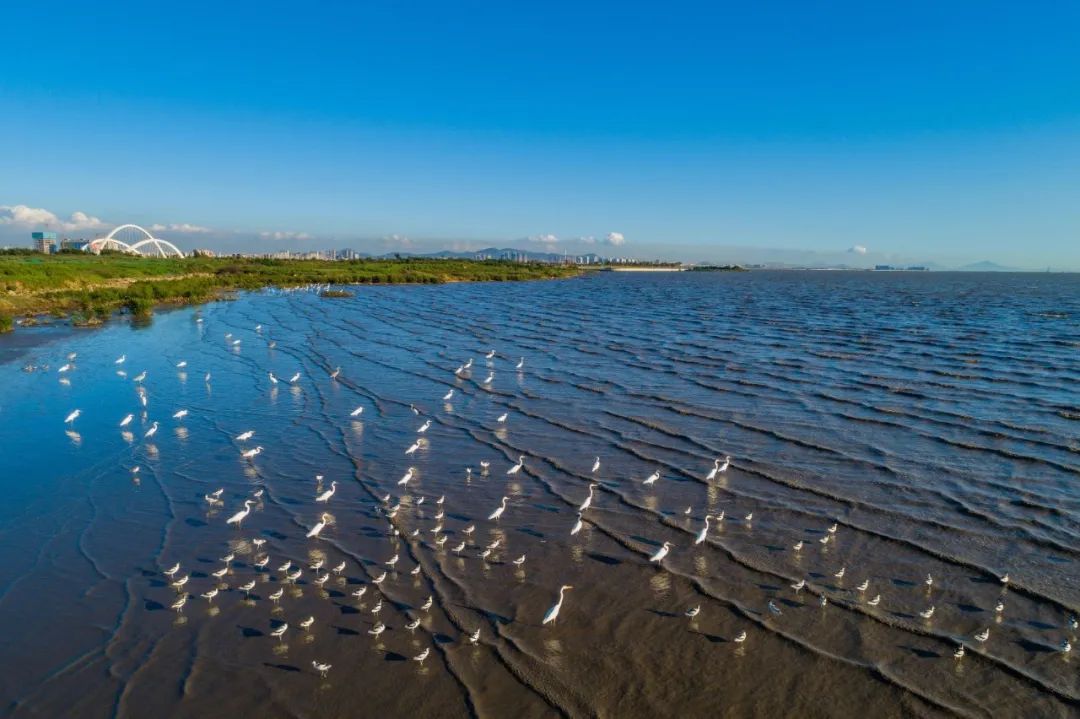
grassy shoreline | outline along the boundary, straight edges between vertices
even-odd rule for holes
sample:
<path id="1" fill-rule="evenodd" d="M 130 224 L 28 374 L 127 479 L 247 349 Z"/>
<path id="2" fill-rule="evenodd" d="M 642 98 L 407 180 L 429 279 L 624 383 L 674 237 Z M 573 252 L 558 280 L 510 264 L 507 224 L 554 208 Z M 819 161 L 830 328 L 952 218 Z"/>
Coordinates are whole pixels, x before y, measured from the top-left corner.
<path id="1" fill-rule="evenodd" d="M 137 317 L 150 317 L 156 306 L 193 304 L 216 300 L 228 292 L 313 284 L 438 284 L 463 281 L 515 281 L 564 278 L 581 274 L 577 267 L 503 261 L 439 260 L 418 258 L 341 261 L 311 260 L 279 260 L 255 258 L 144 258 L 115 254 L 97 256 L 79 253 L 51 255 L 21 253 L 0 255 L 0 333 L 11 331 L 19 317 L 32 321 L 35 316 L 47 314 L 70 319 L 74 325 L 91 326 L 103 323 L 114 311 L 123 310 Z"/>

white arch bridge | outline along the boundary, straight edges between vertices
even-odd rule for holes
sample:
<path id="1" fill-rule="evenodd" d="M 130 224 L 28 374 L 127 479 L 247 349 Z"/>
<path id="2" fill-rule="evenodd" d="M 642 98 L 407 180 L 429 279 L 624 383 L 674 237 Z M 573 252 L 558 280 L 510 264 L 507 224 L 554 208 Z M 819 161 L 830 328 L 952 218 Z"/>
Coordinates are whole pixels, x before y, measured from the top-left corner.
<path id="1" fill-rule="evenodd" d="M 96 239 L 88 243 L 85 250 L 89 252 L 99 253 L 103 250 L 114 250 L 144 256 L 169 257 L 184 257 L 184 253 L 169 241 L 156 237 L 143 227 L 133 224 L 124 224 L 115 228 L 104 237 Z"/>

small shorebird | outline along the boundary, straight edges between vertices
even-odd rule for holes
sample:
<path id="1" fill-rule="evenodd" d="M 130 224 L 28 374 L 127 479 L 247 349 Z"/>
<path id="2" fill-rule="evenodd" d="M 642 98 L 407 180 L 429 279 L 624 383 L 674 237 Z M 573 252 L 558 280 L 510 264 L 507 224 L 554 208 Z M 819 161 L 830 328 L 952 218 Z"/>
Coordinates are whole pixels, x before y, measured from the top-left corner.
<path id="1" fill-rule="evenodd" d="M 315 670 L 319 672 L 320 676 L 324 678 L 326 677 L 328 672 L 332 667 L 332 665 L 328 663 L 321 663 L 316 660 L 312 660 L 312 665 Z"/>
<path id="2" fill-rule="evenodd" d="M 689 609 L 685 612 L 685 616 L 690 618 L 694 618 L 698 616 L 700 612 L 700 604 Z"/>

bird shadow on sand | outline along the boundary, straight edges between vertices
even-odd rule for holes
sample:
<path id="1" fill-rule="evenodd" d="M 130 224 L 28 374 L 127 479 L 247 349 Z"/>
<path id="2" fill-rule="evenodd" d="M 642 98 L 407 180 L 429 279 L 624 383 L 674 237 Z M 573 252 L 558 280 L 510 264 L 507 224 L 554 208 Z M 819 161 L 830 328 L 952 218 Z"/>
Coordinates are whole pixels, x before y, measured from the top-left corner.
<path id="1" fill-rule="evenodd" d="M 243 637 L 248 638 L 252 638 L 261 637 L 265 636 L 265 633 L 258 629 L 252 627 L 248 627 L 240 626 L 239 628 Z"/>
<path id="2" fill-rule="evenodd" d="M 954 605 L 961 611 L 965 613 L 983 613 L 985 610 L 979 607 L 970 604 L 964 603 L 958 603 Z"/>
<path id="3" fill-rule="evenodd" d="M 804 603 L 792 599 L 784 598 L 777 600 L 785 606 L 791 608 L 800 608 L 804 606 Z"/>
<path id="4" fill-rule="evenodd" d="M 622 560 L 605 555 L 593 552 L 589 552 L 584 555 L 595 561 L 609 566 L 622 564 Z"/>
<path id="5" fill-rule="evenodd" d="M 1025 639 L 1018 639 L 1014 641 L 1020 647 L 1029 652 L 1048 653 L 1054 653 L 1058 651 L 1056 648 L 1052 647 Z"/>
<path id="6" fill-rule="evenodd" d="M 908 588 L 913 587 L 918 585 L 914 582 L 898 578 L 890 579 L 895 586 Z"/>
<path id="7" fill-rule="evenodd" d="M 144 608 L 148 611 L 156 611 L 164 609 L 164 605 L 156 601 L 151 600 L 147 600 L 144 605 Z"/>
<path id="8" fill-rule="evenodd" d="M 387 652 L 384 658 L 385 661 L 392 662 L 400 662 L 407 661 L 406 657 L 398 653 L 394 652 Z"/>
<path id="9" fill-rule="evenodd" d="M 543 533 L 531 528 L 523 527 L 516 530 L 519 532 L 533 537 L 539 539 L 544 539 L 546 535 Z"/>
<path id="10" fill-rule="evenodd" d="M 662 610 L 654 609 L 648 609 L 647 611 L 661 617 L 670 618 L 676 618 L 680 615 L 674 613 Z"/>
<path id="11" fill-rule="evenodd" d="M 688 633 L 694 634 L 702 637 L 714 644 L 721 643 L 728 643 L 729 640 L 718 635 L 715 635 L 700 631 L 688 630 Z"/>
<path id="12" fill-rule="evenodd" d="M 936 659 L 941 657 L 942 655 L 933 651 L 908 645 L 897 645 L 902 649 L 909 651 L 917 657 L 925 659 Z"/>
<path id="13" fill-rule="evenodd" d="M 662 543 L 653 539 L 645 537 L 638 535 L 632 535 L 630 538 L 635 541 L 654 547 L 660 547 Z"/>
<path id="14" fill-rule="evenodd" d="M 359 614 L 360 610 L 350 605 L 346 604 L 338 603 L 333 603 L 339 608 L 341 615 L 346 615 Z"/>
<path id="15" fill-rule="evenodd" d="M 1037 629 L 1046 630 L 1053 630 L 1057 628 L 1053 625 L 1043 622 L 1035 620 L 1030 620 L 1026 622 L 1030 626 Z"/>
<path id="16" fill-rule="evenodd" d="M 189 518 L 185 520 L 185 524 L 192 527 L 201 527 L 208 526 L 208 523 L 202 520 L 197 519 L 193 518 Z"/>
<path id="17" fill-rule="evenodd" d="M 299 673 L 301 669 L 293 665 L 283 664 L 276 664 L 266 662 L 264 666 L 282 671 L 293 672 Z"/>
<path id="18" fill-rule="evenodd" d="M 333 627 L 339 635 L 352 636 L 359 636 L 360 632 L 346 627 L 338 626 L 333 626 Z"/>

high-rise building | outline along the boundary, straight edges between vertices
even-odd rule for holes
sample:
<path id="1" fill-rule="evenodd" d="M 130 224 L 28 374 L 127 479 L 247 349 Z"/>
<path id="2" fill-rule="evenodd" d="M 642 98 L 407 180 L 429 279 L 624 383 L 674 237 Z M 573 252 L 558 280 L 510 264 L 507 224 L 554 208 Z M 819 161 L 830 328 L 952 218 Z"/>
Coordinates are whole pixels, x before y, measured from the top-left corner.
<path id="1" fill-rule="evenodd" d="M 32 232 L 32 238 L 35 251 L 45 253 L 51 253 L 55 251 L 57 244 L 57 232 L 41 231 L 39 232 Z"/>

